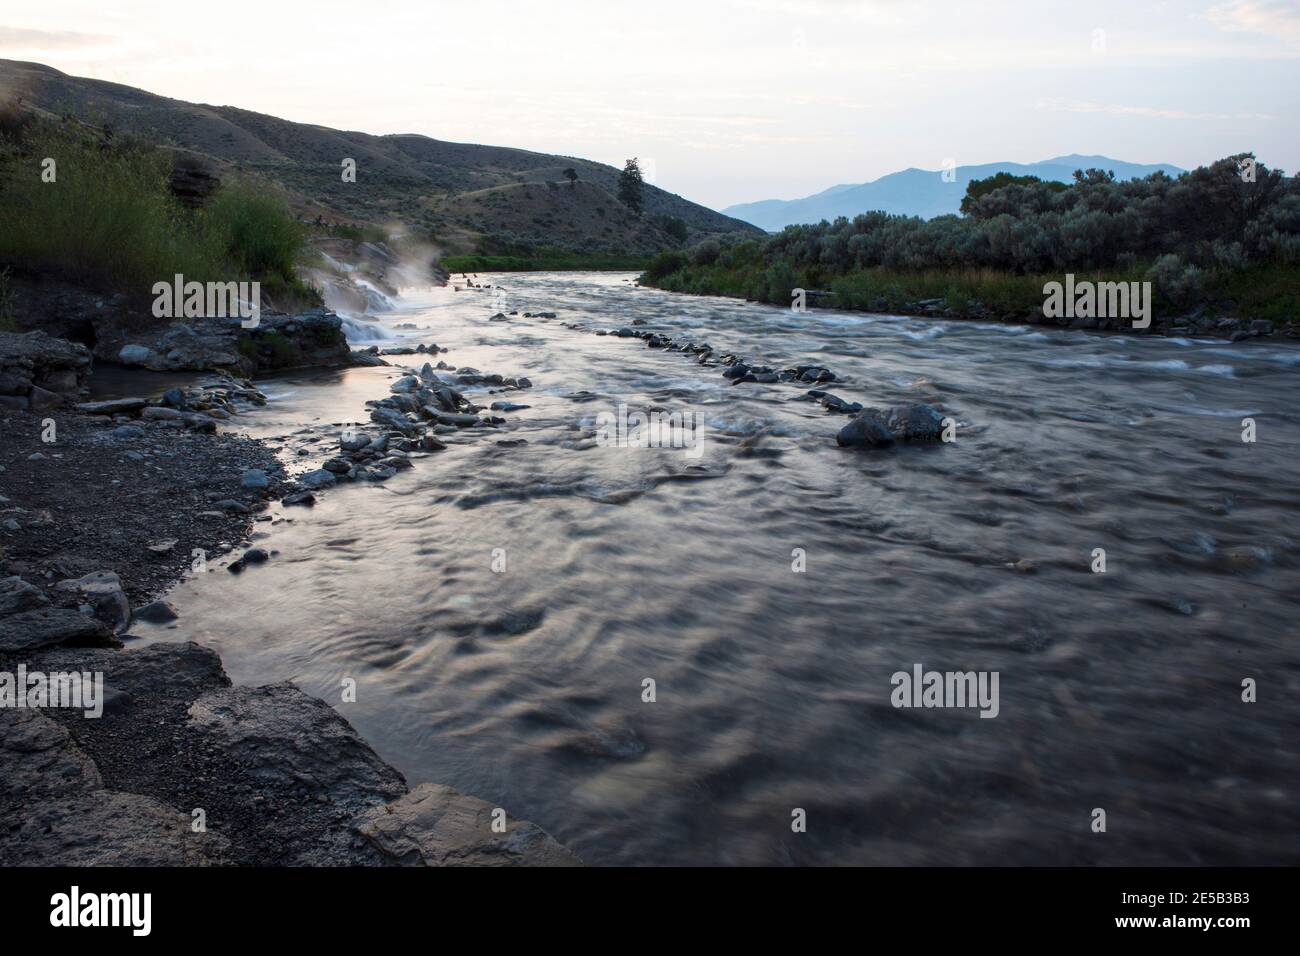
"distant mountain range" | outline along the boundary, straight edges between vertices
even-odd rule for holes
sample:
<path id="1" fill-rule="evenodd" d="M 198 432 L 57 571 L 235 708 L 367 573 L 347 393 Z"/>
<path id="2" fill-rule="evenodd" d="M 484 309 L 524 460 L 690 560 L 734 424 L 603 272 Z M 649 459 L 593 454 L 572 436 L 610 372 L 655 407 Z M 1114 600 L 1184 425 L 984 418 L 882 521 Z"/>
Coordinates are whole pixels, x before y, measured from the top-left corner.
<path id="1" fill-rule="evenodd" d="M 444 242 L 471 248 L 482 235 L 530 244 L 633 253 L 655 252 L 681 243 L 662 228 L 660 217 L 674 217 L 685 222 L 692 241 L 709 235 L 735 231 L 758 232 L 751 226 L 646 183 L 643 216 L 637 216 L 616 198 L 619 170 L 603 163 L 512 148 L 451 142 L 413 134 L 374 135 L 294 122 L 229 106 L 194 104 L 110 82 L 72 76 L 41 64 L 0 59 L 0 100 L 20 99 L 24 108 L 53 116 L 69 116 L 97 127 L 136 134 L 152 142 L 208 157 L 219 171 L 234 169 L 254 172 L 280 183 L 290 191 L 301 214 L 384 224 L 394 220 L 427 228 Z M 342 184 L 339 167 L 344 158 L 357 161 L 356 183 Z M 572 188 L 563 175 L 571 167 L 579 176 Z"/>
<path id="2" fill-rule="evenodd" d="M 873 211 L 920 216 L 925 218 L 958 213 L 968 182 L 1005 172 L 1015 175 L 1033 175 L 1045 180 L 1070 182 L 1076 169 L 1096 168 L 1113 171 L 1118 180 L 1141 178 L 1158 171 L 1174 176 L 1184 171 L 1169 164 L 1135 164 L 1097 155 L 1088 156 L 1073 154 L 1031 163 L 1002 162 L 955 167 L 953 181 L 945 181 L 940 170 L 906 169 L 866 183 L 837 185 L 814 195 L 794 200 L 766 200 L 729 206 L 723 213 L 774 232 L 790 224 L 813 223 Z"/>

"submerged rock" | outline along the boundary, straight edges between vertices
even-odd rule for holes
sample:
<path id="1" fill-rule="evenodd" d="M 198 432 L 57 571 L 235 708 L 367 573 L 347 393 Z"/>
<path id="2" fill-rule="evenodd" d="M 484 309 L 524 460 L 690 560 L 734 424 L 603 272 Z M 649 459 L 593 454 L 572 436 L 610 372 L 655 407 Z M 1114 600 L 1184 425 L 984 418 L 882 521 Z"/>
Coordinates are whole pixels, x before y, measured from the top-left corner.
<path id="1" fill-rule="evenodd" d="M 167 623 L 179 619 L 179 614 L 174 606 L 166 601 L 157 600 L 144 605 L 133 612 L 134 619 L 159 624 Z"/>
<path id="2" fill-rule="evenodd" d="M 322 468 L 307 473 L 298 477 L 297 483 L 302 489 L 317 490 L 332 486 L 338 480 L 332 472 Z"/>
<path id="3" fill-rule="evenodd" d="M 460 793 L 450 787 L 425 783 L 393 802 L 367 810 L 356 818 L 352 826 L 390 861 L 409 866 L 582 866 L 580 859 L 535 824 L 506 817 L 506 832 L 498 833 L 492 830 L 494 807 L 490 803 Z"/>

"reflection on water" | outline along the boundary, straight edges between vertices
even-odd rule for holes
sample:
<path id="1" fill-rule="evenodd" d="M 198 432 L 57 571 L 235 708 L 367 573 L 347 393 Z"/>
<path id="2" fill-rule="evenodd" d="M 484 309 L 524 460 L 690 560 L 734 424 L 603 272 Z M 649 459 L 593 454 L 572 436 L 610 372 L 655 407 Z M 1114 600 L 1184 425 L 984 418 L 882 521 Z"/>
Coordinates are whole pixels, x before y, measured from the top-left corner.
<path id="1" fill-rule="evenodd" d="M 241 576 L 212 572 L 175 590 L 181 621 L 149 635 L 215 645 L 236 682 L 294 680 L 333 703 L 410 781 L 443 781 L 539 823 L 592 863 L 1150 864 L 1300 862 L 1298 730 L 1300 579 L 1296 347 L 1291 344 L 1153 340 L 816 311 L 800 316 L 770 307 L 635 289 L 620 275 L 497 276 L 517 311 L 555 310 L 558 320 L 486 321 L 500 305 L 489 293 L 438 291 L 382 322 L 428 327 L 400 334 L 449 347 L 449 363 L 533 379 L 502 432 L 459 443 L 384 484 L 337 488 L 267 532 L 278 558 Z M 826 413 L 790 384 L 732 386 L 689 356 L 563 328 L 624 326 L 636 318 L 677 338 L 692 338 L 775 365 L 821 363 L 844 378 L 829 389 L 849 402 L 934 401 L 960 422 L 956 444 L 861 453 L 834 445 L 843 418 Z M 269 436 L 365 418 L 364 400 L 383 395 L 396 370 L 370 368 L 263 380 L 271 406 L 241 418 L 240 427 Z M 619 404 L 704 414 L 709 442 L 697 461 L 681 450 L 605 447 L 589 439 L 593 421 Z M 891 707 L 891 674 L 913 668 L 1000 672 L 1000 713 Z M 338 701 L 343 677 L 358 680 L 356 704 Z M 1242 417 L 1257 420 L 1258 442 L 1241 442 Z M 1107 810 L 1107 834 L 1090 832 L 1093 808 Z M 1241 702 L 1242 679 L 1258 681 L 1258 703 Z M 792 808 L 807 810 L 807 833 L 791 832 Z M 1106 549 L 1107 573 L 1091 573 L 1093 549 Z M 642 702 L 643 679 L 656 681 L 656 702 Z M 505 549 L 506 572 L 493 572 L 493 549 Z M 806 572 L 791 571 L 794 549 L 805 550 Z"/>

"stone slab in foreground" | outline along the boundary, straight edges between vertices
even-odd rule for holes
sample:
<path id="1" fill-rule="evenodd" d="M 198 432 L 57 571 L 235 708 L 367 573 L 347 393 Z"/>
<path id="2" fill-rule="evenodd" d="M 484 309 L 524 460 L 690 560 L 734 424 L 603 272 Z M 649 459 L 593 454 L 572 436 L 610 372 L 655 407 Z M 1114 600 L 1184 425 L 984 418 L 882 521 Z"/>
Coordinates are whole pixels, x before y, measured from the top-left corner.
<path id="1" fill-rule="evenodd" d="M 0 866 L 188 866 L 221 863 L 227 841 L 214 834 L 192 832 L 189 817 L 151 797 L 105 789 L 98 769 L 63 726 L 38 710 L 0 709 Z"/>
<path id="2" fill-rule="evenodd" d="M 84 646 L 98 646 L 110 643 L 112 638 L 111 631 L 98 620 L 71 609 L 51 607 L 40 607 L 0 618 L 0 652 L 19 653 L 65 644 Z"/>

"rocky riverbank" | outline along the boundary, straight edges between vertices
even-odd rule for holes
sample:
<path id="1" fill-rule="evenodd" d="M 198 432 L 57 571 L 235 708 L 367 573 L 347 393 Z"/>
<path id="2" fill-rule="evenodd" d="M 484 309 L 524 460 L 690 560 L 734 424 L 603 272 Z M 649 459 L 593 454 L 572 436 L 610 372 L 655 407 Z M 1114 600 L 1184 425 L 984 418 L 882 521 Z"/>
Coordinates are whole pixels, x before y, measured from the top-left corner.
<path id="1" fill-rule="evenodd" d="M 10 404 L 0 417 L 0 674 L 86 672 L 104 675 L 103 715 L 89 718 L 79 709 L 0 706 L 0 865 L 574 865 L 576 858 L 539 828 L 447 787 L 425 783 L 412 787 L 365 743 L 336 710 L 290 683 L 233 688 L 215 652 L 192 643 L 161 643 L 134 649 L 133 620 L 174 620 L 175 610 L 159 599 L 179 576 L 239 569 L 275 554 L 251 547 L 231 560 L 259 524 L 294 520 L 292 504 L 310 504 L 314 482 L 291 478 L 270 445 L 217 430 L 217 424 L 266 399 L 246 381 L 217 376 L 160 397 L 80 404 L 54 403 L 43 418 Z M 468 402 L 427 365 L 375 407 L 364 444 L 350 432 L 336 457 L 346 469 L 322 467 L 318 488 L 344 477 L 385 480 L 411 464 L 401 443 L 440 445 L 429 430 L 491 429 Z M 483 381 L 466 368 L 462 379 Z"/>
<path id="2" fill-rule="evenodd" d="M 239 317 L 199 317 L 172 321 L 152 318 L 150 302 L 118 294 L 103 294 L 46 276 L 31 276 L 19 273 L 10 280 L 8 307 L 18 332 L 38 333 L 80 349 L 87 369 L 91 359 L 160 371 L 219 371 L 243 377 L 286 368 L 347 365 L 352 361 L 341 318 L 328 308 L 312 308 L 288 315 L 264 306 L 255 326 L 247 329 Z M 5 381 L 0 377 L 0 397 L 16 393 L 5 390 Z M 14 350 L 12 345 L 0 348 L 0 357 Z M 66 366 L 56 355 L 46 359 Z"/>

